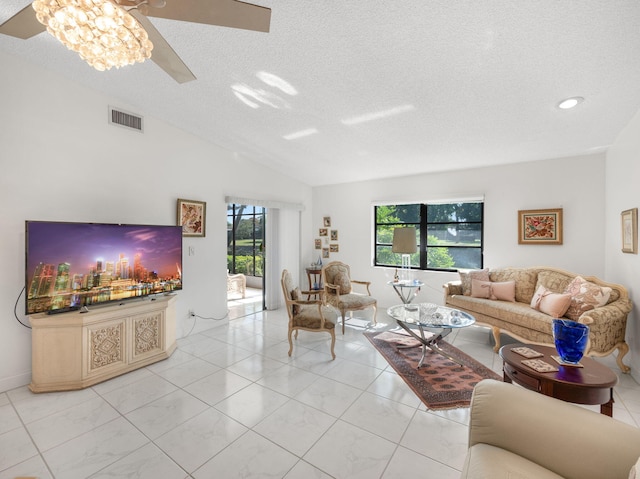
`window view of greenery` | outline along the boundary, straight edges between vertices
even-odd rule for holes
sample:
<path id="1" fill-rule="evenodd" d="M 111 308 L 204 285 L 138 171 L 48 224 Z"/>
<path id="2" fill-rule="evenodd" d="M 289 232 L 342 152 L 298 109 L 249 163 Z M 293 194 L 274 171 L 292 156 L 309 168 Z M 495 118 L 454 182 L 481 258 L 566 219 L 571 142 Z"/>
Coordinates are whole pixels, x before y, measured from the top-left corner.
<path id="1" fill-rule="evenodd" d="M 399 227 L 415 228 L 418 251 L 411 255 L 410 267 L 419 269 L 452 270 L 467 268 L 482 268 L 483 263 L 482 250 L 483 228 L 483 202 L 463 202 L 459 203 L 394 205 L 375 206 L 375 266 L 401 266 L 401 255 L 392 252 L 393 230 Z"/>
<path id="2" fill-rule="evenodd" d="M 263 277 L 265 210 L 261 207 L 247 205 L 227 204 L 227 259 L 228 269 L 231 274 L 241 273 L 251 276 Z"/>

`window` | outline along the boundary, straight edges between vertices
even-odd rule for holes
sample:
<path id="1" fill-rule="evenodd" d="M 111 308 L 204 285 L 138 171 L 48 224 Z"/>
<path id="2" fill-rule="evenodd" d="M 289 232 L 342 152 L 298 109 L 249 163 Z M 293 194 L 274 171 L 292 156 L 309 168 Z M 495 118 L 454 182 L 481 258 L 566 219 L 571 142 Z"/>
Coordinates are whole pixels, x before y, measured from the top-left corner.
<path id="1" fill-rule="evenodd" d="M 263 277 L 264 237 L 265 211 L 262 207 L 256 206 L 233 204 L 228 204 L 227 208 L 228 214 L 227 226 L 228 230 L 227 240 L 228 250 L 227 254 L 228 268 L 231 274 L 241 273 L 251 276 Z"/>
<path id="2" fill-rule="evenodd" d="M 375 207 L 375 254 L 374 265 L 379 266 L 401 266 L 401 255 L 392 251 L 393 230 L 398 227 L 411 227 L 416 229 L 418 251 L 411 255 L 411 268 L 450 271 L 465 268 L 483 268 L 482 244 L 483 240 L 483 202 L 477 201 L 467 201 L 469 202 L 396 205 L 383 205 Z"/>

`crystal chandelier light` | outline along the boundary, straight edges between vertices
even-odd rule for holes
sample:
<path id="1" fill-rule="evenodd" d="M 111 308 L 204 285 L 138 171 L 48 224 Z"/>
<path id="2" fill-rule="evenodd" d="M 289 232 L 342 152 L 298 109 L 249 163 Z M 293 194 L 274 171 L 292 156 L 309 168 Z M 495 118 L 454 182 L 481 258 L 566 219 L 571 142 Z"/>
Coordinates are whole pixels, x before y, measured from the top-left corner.
<path id="1" fill-rule="evenodd" d="M 109 0 L 35 0 L 32 5 L 36 13 L 38 21 L 47 27 L 47 31 L 54 36 L 69 49 L 78 53 L 88 64 L 101 71 L 141 62 L 150 57 L 153 46 L 149 39 L 146 31 L 132 15 Z"/>

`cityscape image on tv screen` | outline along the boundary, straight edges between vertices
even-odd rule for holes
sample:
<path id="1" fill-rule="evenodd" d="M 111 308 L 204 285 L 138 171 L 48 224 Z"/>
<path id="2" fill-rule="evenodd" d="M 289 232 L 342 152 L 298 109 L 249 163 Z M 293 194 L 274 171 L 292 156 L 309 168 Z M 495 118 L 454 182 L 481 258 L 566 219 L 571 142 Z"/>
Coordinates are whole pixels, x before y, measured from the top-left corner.
<path id="1" fill-rule="evenodd" d="M 74 309 L 99 303 L 117 301 L 159 293 L 164 293 L 182 289 L 182 234 L 180 226 L 159 226 L 77 223 L 26 221 L 26 314 Z"/>

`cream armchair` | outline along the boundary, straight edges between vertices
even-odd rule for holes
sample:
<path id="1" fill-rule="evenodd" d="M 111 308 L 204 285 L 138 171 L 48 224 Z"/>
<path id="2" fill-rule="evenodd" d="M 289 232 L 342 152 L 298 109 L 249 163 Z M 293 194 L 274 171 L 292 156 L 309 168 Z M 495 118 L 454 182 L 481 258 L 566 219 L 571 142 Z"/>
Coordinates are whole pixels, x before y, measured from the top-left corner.
<path id="1" fill-rule="evenodd" d="M 229 270 L 227 270 L 227 294 L 236 293 L 240 294 L 243 299 L 245 298 L 246 294 L 246 276 L 243 274 L 229 274 Z"/>
<path id="2" fill-rule="evenodd" d="M 326 332 L 330 334 L 331 340 L 331 344 L 330 349 L 333 360 L 336 356 L 334 351 L 335 341 L 335 326 L 337 319 L 337 315 L 333 309 L 324 305 L 322 300 L 309 300 L 305 301 L 301 299 L 302 295 L 314 295 L 318 292 L 306 291 L 300 291 L 299 288 L 294 286 L 291 274 L 286 269 L 282 271 L 281 284 L 287 311 L 289 317 L 288 334 L 289 347 L 288 355 L 291 356 L 293 348 L 292 334 L 295 330 L 295 339 L 297 339 L 299 330 L 315 332 Z"/>
<path id="3" fill-rule="evenodd" d="M 634 465 L 640 456 L 640 429 L 578 406 L 509 384 L 493 380 L 483 380 L 475 387 L 472 399 L 469 429 L 469 447 L 461 478 L 499 479 L 504 478 L 561 479 L 627 479 Z"/>
<path id="4" fill-rule="evenodd" d="M 350 266 L 344 263 L 336 261 L 327 264 L 322 267 L 321 276 L 324 287 L 324 298 L 325 302 L 335 307 L 340 311 L 342 319 L 342 335 L 345 331 L 346 312 L 352 313 L 353 311 L 366 309 L 370 307 L 373 309 L 373 323 L 376 324 L 377 300 L 371 296 L 369 287 L 371 282 L 353 280 L 350 276 Z M 352 284 L 364 286 L 366 290 L 366 294 L 354 292 Z"/>

